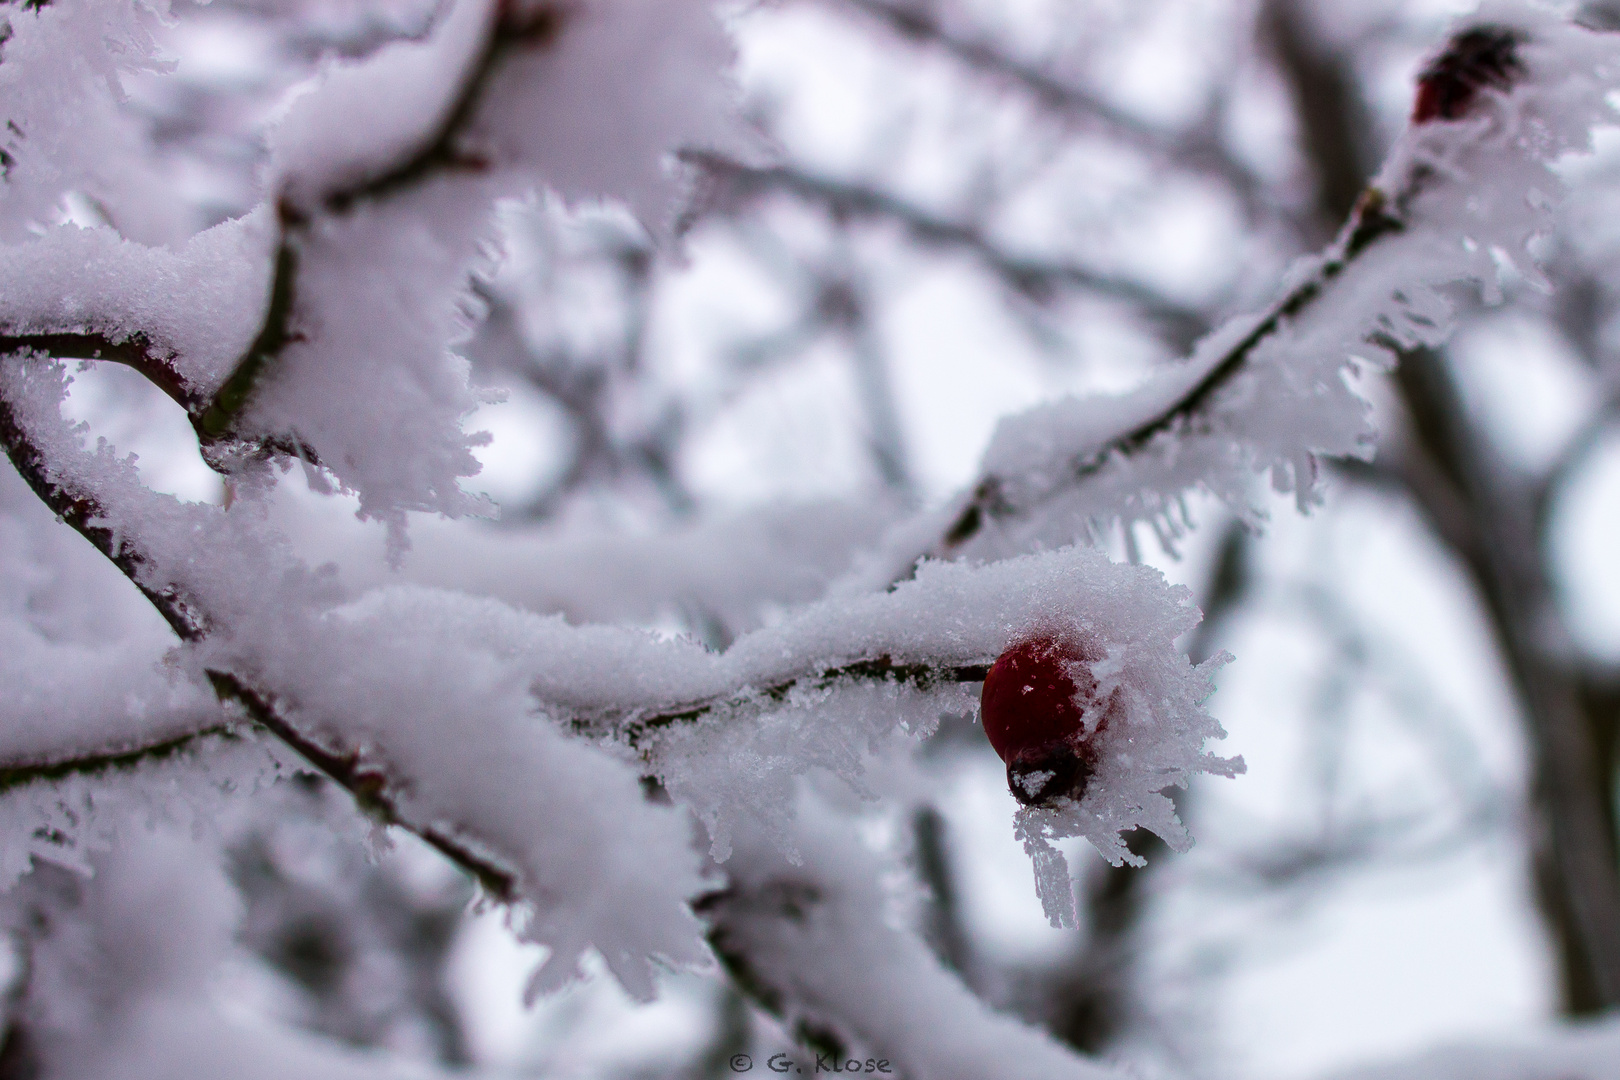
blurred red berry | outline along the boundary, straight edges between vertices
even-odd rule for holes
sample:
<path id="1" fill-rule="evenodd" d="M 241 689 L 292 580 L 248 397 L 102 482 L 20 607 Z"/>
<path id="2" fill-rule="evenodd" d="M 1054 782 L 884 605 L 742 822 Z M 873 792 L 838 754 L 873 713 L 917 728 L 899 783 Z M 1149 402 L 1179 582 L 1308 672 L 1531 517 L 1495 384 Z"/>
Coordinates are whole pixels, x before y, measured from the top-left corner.
<path id="1" fill-rule="evenodd" d="M 997 659 L 986 677 L 981 698 L 981 719 L 991 745 L 1007 764 L 1009 789 L 1025 805 L 1046 805 L 1065 795 L 1079 800 L 1096 765 L 1093 742 L 1102 725 L 1088 735 L 1083 724 L 1087 705 L 1094 704 L 1098 683 L 1089 666 L 1103 657 L 1095 648 L 1075 640 L 1043 635 L 1013 645 Z"/>
<path id="2" fill-rule="evenodd" d="M 1455 36 L 1441 53 L 1430 62 L 1419 77 L 1412 122 L 1420 124 L 1436 119 L 1454 120 L 1464 115 L 1480 89 L 1488 86 L 1506 90 L 1525 72 L 1517 50 L 1523 38 L 1522 32 L 1506 27 L 1486 25 L 1470 29 Z"/>

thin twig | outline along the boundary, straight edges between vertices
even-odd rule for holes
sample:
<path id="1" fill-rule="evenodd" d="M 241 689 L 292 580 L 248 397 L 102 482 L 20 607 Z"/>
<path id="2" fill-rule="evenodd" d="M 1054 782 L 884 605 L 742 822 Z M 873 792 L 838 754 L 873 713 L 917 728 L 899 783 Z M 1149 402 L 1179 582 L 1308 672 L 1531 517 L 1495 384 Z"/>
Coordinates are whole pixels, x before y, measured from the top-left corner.
<path id="1" fill-rule="evenodd" d="M 103 776 L 109 773 L 132 770 L 146 764 L 170 760 L 209 739 L 234 740 L 240 737 L 237 731 L 225 724 L 214 724 L 198 730 L 122 750 L 87 754 L 29 762 L 0 762 L 0 795 L 31 784 L 56 782 L 75 776 Z"/>
<path id="2" fill-rule="evenodd" d="M 63 359 L 99 360 L 117 363 L 134 369 L 191 415 L 206 402 L 206 394 L 188 381 L 174 364 L 175 355 L 156 346 L 143 334 L 138 333 L 117 339 L 97 332 L 0 332 L 0 356 L 27 350 Z"/>
<path id="3" fill-rule="evenodd" d="M 833 0 L 834 4 L 875 20 L 905 40 L 940 50 L 970 71 L 1018 87 L 1051 113 L 1098 128 L 1122 143 L 1225 181 L 1251 209 L 1265 210 L 1258 196 L 1265 186 L 1251 170 L 1201 129 L 1181 133 L 1160 128 L 1112 104 L 1098 94 L 1054 76 L 1029 63 L 1015 58 L 983 38 L 966 37 L 943 24 L 922 5 L 897 3 L 892 0 Z"/>
<path id="4" fill-rule="evenodd" d="M 1207 329 L 1208 319 L 1203 312 L 1170 299 L 1147 284 L 1125 277 L 1107 274 L 1068 262 L 1052 262 L 1012 254 L 999 247 L 980 227 L 941 216 L 878 188 L 817 174 L 791 164 L 751 166 L 712 150 L 683 150 L 680 159 L 702 170 L 710 185 L 706 201 L 736 203 L 751 201 L 780 192 L 844 215 L 897 223 L 915 240 L 926 245 L 955 248 L 968 252 L 1016 291 L 1037 301 L 1046 301 L 1062 289 L 1084 290 L 1129 304 L 1161 327 L 1166 338 L 1185 345 Z"/>
<path id="5" fill-rule="evenodd" d="M 784 703 L 795 690 L 821 690 L 848 681 L 889 682 L 924 690 L 952 683 L 963 684 L 982 683 L 988 674 L 989 663 L 944 666 L 898 662 L 886 654 L 782 680 L 774 684 L 716 696 L 650 713 L 635 710 L 602 712 L 572 720 L 571 725 L 576 734 L 591 736 L 615 735 L 635 750 L 658 732 L 677 725 L 695 723 L 715 714 L 761 702 Z"/>

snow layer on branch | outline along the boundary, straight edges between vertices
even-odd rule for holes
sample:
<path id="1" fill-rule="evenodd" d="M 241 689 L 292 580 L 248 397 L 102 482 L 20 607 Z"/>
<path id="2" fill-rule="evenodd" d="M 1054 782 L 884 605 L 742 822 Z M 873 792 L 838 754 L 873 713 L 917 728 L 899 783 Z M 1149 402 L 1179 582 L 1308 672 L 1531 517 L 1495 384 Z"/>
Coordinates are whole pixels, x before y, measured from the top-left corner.
<path id="1" fill-rule="evenodd" d="M 876 541 L 898 511 L 879 502 L 781 504 L 710 516 L 645 535 L 585 528 L 532 529 L 420 518 L 410 522 L 412 546 L 396 571 L 386 568 L 383 529 L 355 522 L 339 502 L 306 496 L 292 484 L 279 485 L 271 504 L 271 521 L 312 566 L 334 561 L 351 587 L 363 589 L 404 581 L 495 598 L 532 612 L 562 614 L 572 622 L 647 621 L 675 611 L 715 615 L 733 632 L 758 626 L 767 610 L 817 599 L 862 549 Z"/>
<path id="2" fill-rule="evenodd" d="M 62 528 L 8 466 L 0 466 L 0 684 L 7 688 L 0 700 L 0 768 L 39 763 L 83 754 L 122 750 L 182 734 L 220 721 L 213 697 L 159 666 L 174 639 L 170 629 L 128 582 L 98 553 Z"/>
<path id="3" fill-rule="evenodd" d="M 685 901 L 700 889 L 688 825 L 677 812 L 645 801 L 634 772 L 598 750 L 565 737 L 535 713 L 524 670 L 468 622 L 479 614 L 438 594 L 405 589 L 384 591 L 324 618 L 300 620 L 269 649 L 263 641 L 267 626 L 233 663 L 257 665 L 259 678 L 286 691 L 287 708 L 298 725 L 363 747 L 362 764 L 389 778 L 404 817 L 425 826 L 448 827 L 517 872 L 519 903 L 512 920 L 520 937 L 552 949 L 530 988 L 530 996 L 565 983 L 577 974 L 584 951 L 595 947 L 629 993 L 644 1000 L 652 995 L 651 962 L 704 963 L 708 955 Z"/>
<path id="4" fill-rule="evenodd" d="M 680 814 L 646 801 L 634 773 L 598 750 L 564 736 L 534 713 L 525 667 L 478 625 L 486 612 L 456 596 L 402 588 L 379 591 L 300 630 L 302 639 L 263 664 L 263 676 L 271 685 L 296 687 L 295 715 L 307 726 L 320 726 L 376 748 L 365 756 L 387 775 L 408 778 L 401 786 L 406 813 L 415 821 L 448 825 L 515 866 L 528 908 L 514 919 L 520 938 L 550 946 L 551 954 L 529 989 L 530 998 L 575 976 L 585 950 L 595 947 L 630 994 L 646 1000 L 653 992 L 649 959 L 701 964 L 708 956 L 685 900 L 700 889 L 689 829 Z"/>
<path id="5" fill-rule="evenodd" d="M 710 0 L 591 0 L 567 5 L 543 0 L 452 0 L 429 38 L 390 44 L 358 62 L 336 61 L 292 101 L 273 139 L 275 185 L 301 205 L 378 180 L 448 137 L 444 150 L 462 161 L 514 171 L 569 198 L 620 198 L 655 232 L 666 223 L 672 194 L 672 154 L 684 148 L 722 149 L 745 154 L 756 147 L 739 120 L 736 91 L 725 74 L 734 62 L 734 48 L 717 21 Z"/>
<path id="6" fill-rule="evenodd" d="M 306 48 L 324 48 L 349 57 L 361 57 L 401 40 L 421 40 L 429 34 L 441 14 L 444 0 L 252 0 L 253 10 L 282 21 L 294 28 L 300 45 Z"/>
<path id="7" fill-rule="evenodd" d="M 158 68 L 152 31 L 156 18 L 168 11 L 168 0 L 56 0 L 32 10 L 9 4 L 0 18 L 9 29 L 0 66 L 0 173 L 0 240 L 20 240 L 33 227 L 56 220 L 62 198 L 70 191 L 83 191 L 99 200 L 126 234 L 150 241 L 172 239 L 185 215 L 151 157 L 142 131 L 122 109 L 121 74 Z"/>
<path id="8" fill-rule="evenodd" d="M 40 764 L 86 754 L 115 753 L 196 731 L 221 720 L 217 705 L 207 693 L 159 667 L 164 652 L 173 641 L 162 627 L 159 637 L 137 634 L 127 638 L 93 642 L 55 639 L 42 629 L 42 621 L 27 610 L 25 589 L 14 588 L 37 574 L 38 566 L 10 545 L 16 538 L 15 522 L 0 518 L 0 572 L 6 573 L 4 598 L 0 600 L 0 680 L 7 690 L 0 702 L 0 768 L 8 769 Z"/>
<path id="9" fill-rule="evenodd" d="M 246 785 L 273 764 L 261 749 L 213 736 L 150 760 L 106 764 L 85 775 L 26 780 L 27 771 L 67 761 L 126 754 L 219 726 L 224 719 L 215 696 L 161 663 L 175 638 L 159 616 L 107 561 L 56 521 L 7 466 L 0 481 L 0 682 L 7 689 L 0 701 L 0 890 L 9 889 L 35 858 L 84 870 L 89 853 L 107 847 L 132 819 L 206 817 L 220 790 Z"/>
<path id="10" fill-rule="evenodd" d="M 734 61 L 734 48 L 716 20 L 712 0 L 591 0 L 566 6 L 549 0 L 514 0 L 512 21 L 548 18 L 558 25 L 548 33 L 516 39 L 492 74 L 465 143 L 476 154 L 530 173 L 569 200 L 605 196 L 622 199 L 657 236 L 666 230 L 673 191 L 672 153 L 692 147 L 747 154 L 755 148 L 738 119 L 736 91 L 726 76 Z"/>
<path id="11" fill-rule="evenodd" d="M 391 172 L 433 145 L 456 109 L 469 79 L 484 55 L 497 11 L 493 0 L 453 0 L 431 35 L 422 40 L 391 43 L 361 61 L 335 61 L 293 99 L 272 137 L 273 172 L 284 195 L 301 205 L 313 206 L 329 195 L 358 188 Z"/>
<path id="12" fill-rule="evenodd" d="M 796 779 L 812 769 L 826 769 L 859 788 L 866 758 L 896 731 L 926 736 L 943 712 L 971 712 L 977 691 L 947 673 L 958 666 L 986 665 L 1009 646 L 1034 631 L 1076 630 L 1108 653 L 1108 693 L 1119 692 L 1120 712 L 1110 727 L 1105 757 L 1082 802 L 1041 820 L 1047 832 L 1086 836 L 1110 859 L 1129 857 L 1118 835 L 1141 824 L 1181 847 L 1189 842 L 1162 790 L 1205 770 L 1229 775 L 1242 764 L 1206 754 L 1205 741 L 1225 734 L 1200 705 L 1210 692 L 1209 665 L 1194 669 L 1173 644 L 1199 620 L 1186 589 L 1170 589 L 1155 569 L 1115 564 L 1091 549 L 1075 548 L 988 565 L 931 564 L 893 592 L 811 606 L 738 639 L 724 654 L 622 627 L 581 627 L 517 612 L 495 603 L 399 587 L 363 600 L 366 610 L 395 610 L 392 621 L 430 626 L 429 611 L 461 630 L 447 639 L 513 658 L 539 708 L 552 718 L 628 742 L 676 799 L 694 808 L 709 829 L 714 857 L 725 860 L 738 822 L 757 821 L 784 838 Z M 897 669 L 940 673 L 903 679 L 883 674 Z"/>
<path id="13" fill-rule="evenodd" d="M 114 229 L 61 225 L 15 245 L 0 247 L 0 326 L 9 334 L 74 333 L 99 334 L 120 343 L 139 333 L 193 386 L 210 393 L 224 378 L 249 343 L 268 299 L 273 258 L 267 208 L 216 226 L 174 247 L 151 247 L 124 239 Z"/>
<path id="14" fill-rule="evenodd" d="M 635 772 L 546 721 L 573 722 L 606 738 L 617 754 L 629 749 L 709 825 L 714 855 L 724 859 L 738 823 L 752 821 L 783 839 L 797 777 L 823 767 L 858 785 L 865 755 L 896 731 L 928 734 L 941 713 L 973 708 L 955 668 L 981 667 L 1031 632 L 1081 633 L 1104 652 L 1102 692 L 1118 698 L 1098 769 L 1082 801 L 1025 821 L 1048 910 L 1070 894 L 1066 871 L 1058 888 L 1048 836 L 1085 835 L 1112 859 L 1126 856 L 1119 832 L 1146 825 L 1180 847 L 1189 842 L 1161 791 L 1201 770 L 1231 775 L 1241 764 L 1207 755 L 1204 743 L 1224 733 L 1200 705 L 1210 690 L 1208 665 L 1194 669 L 1173 644 L 1199 617 L 1185 588 L 1171 589 L 1152 568 L 1115 564 L 1094 549 L 1073 548 L 986 565 L 930 564 L 892 592 L 813 605 L 741 638 L 724 654 L 622 627 L 575 627 L 489 601 L 410 587 L 384 589 L 346 606 L 330 575 L 308 573 L 264 527 L 253 504 L 229 512 L 154 495 L 140 487 L 132 465 L 106 446 L 87 453 L 58 414 L 64 371 L 54 361 L 11 361 L 0 386 L 17 419 L 69 490 L 92 496 L 147 557 L 137 574 L 152 592 L 176 590 L 208 615 L 209 633 L 187 664 L 232 672 L 268 691 L 299 730 L 352 750 L 409 821 L 463 836 L 513 869 L 528 911 L 522 934 L 553 947 L 546 985 L 571 974 L 582 950 L 595 945 L 631 992 L 650 993 L 647 960 L 695 961 L 703 955 L 685 901 L 699 886 L 681 817 L 642 799 Z"/>
<path id="15" fill-rule="evenodd" d="M 790 1025 L 834 1033 L 847 1045 L 841 1058 L 888 1058 L 895 1074 L 916 1080 L 1104 1080 L 1122 1075 L 1061 1047 L 1046 1033 L 994 1012 L 943 967 L 917 935 L 893 928 L 885 914 L 890 903 L 880 883 L 893 877 L 894 868 L 850 840 L 850 826 L 805 799 L 791 835 L 802 861 L 789 866 L 761 829 L 740 830 L 737 852 L 727 867 L 731 885 L 714 908 L 716 948 L 745 965 L 753 980 L 777 995 Z"/>
<path id="16" fill-rule="evenodd" d="M 313 451 L 323 468 L 343 488 L 359 495 L 361 516 L 382 519 L 401 544 L 407 510 L 435 511 L 451 517 L 491 512 L 488 500 L 462 492 L 458 479 L 475 474 L 480 466 L 470 449 L 488 438 L 463 432 L 460 421 L 482 402 L 467 381 L 467 362 L 452 352 L 449 345 L 465 332 L 462 300 L 486 230 L 491 228 L 491 191 L 441 176 L 382 201 L 364 201 L 344 216 L 322 216 L 293 242 L 298 269 L 290 341 L 253 396 L 241 431 L 275 436 L 290 433 Z"/>
<path id="17" fill-rule="evenodd" d="M 1316 286 L 1293 315 L 1277 309 L 1274 330 L 1263 313 L 1234 320 L 1201 343 L 1188 361 L 1124 397 L 1062 400 L 1003 421 L 986 454 L 982 469 L 1016 513 L 967 548 L 980 555 L 1100 534 L 1115 521 L 1152 521 L 1167 538 L 1182 528 L 1181 493 L 1201 485 L 1255 521 L 1250 484 L 1254 473 L 1268 474 L 1277 491 L 1294 493 L 1302 509 L 1319 500 L 1318 457 L 1371 455 L 1374 436 L 1366 404 L 1345 379 L 1360 364 L 1391 366 L 1396 350 L 1439 344 L 1450 334 L 1453 310 L 1444 289 L 1473 282 L 1493 297 L 1505 263 L 1532 281 L 1540 281 L 1526 244 L 1553 227 L 1551 209 L 1563 187 L 1553 167 L 1569 155 L 1590 151 L 1592 127 L 1615 121 L 1609 94 L 1620 86 L 1620 44 L 1613 35 L 1586 32 L 1538 5 L 1501 0 L 1463 21 L 1458 28 L 1484 24 L 1518 29 L 1525 76 L 1508 92 L 1484 87 L 1463 119 L 1415 124 L 1400 138 L 1373 187 L 1401 228 L 1348 251 L 1349 232 L 1327 253 L 1296 265 L 1281 295 L 1298 297 L 1300 287 Z M 1258 331 L 1263 337 L 1239 366 L 1217 375 L 1240 341 Z"/>
<path id="18" fill-rule="evenodd" d="M 656 229 L 664 222 L 671 194 L 666 162 L 682 146 L 741 146 L 732 94 L 720 70 L 731 62 L 731 49 L 705 0 L 595 0 L 577 5 L 459 0 L 425 41 L 395 43 L 356 63 L 338 63 L 291 105 L 276 134 L 272 184 L 299 213 L 287 240 L 297 265 L 287 344 L 255 391 L 240 434 L 296 437 L 340 486 L 359 495 L 362 515 L 389 523 L 397 555 L 403 548 L 404 513 L 422 509 L 451 516 L 487 512 L 487 504 L 460 491 L 459 480 L 478 471 L 460 421 L 478 402 L 451 347 L 465 332 L 468 280 L 488 238 L 493 200 L 549 185 L 569 196 L 620 197 Z"/>

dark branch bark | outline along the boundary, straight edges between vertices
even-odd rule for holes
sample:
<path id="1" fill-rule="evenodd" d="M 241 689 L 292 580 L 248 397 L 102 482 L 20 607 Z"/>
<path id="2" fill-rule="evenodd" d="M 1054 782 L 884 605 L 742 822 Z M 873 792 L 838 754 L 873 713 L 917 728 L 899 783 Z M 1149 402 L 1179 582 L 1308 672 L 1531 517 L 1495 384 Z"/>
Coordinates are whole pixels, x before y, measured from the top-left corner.
<path id="1" fill-rule="evenodd" d="M 491 78 L 510 54 L 519 50 L 544 50 L 556 41 L 569 16 L 569 9 L 562 3 L 533 5 L 528 11 L 512 0 L 503 0 L 492 32 L 453 105 L 438 128 L 414 154 L 373 177 L 346 189 L 323 193 L 322 200 L 327 210 L 339 214 L 348 213 L 357 203 L 385 199 L 396 191 L 418 185 L 435 174 L 447 172 L 483 173 L 491 163 L 466 151 L 460 142 L 475 118 Z"/>
<path id="2" fill-rule="evenodd" d="M 412 824 L 402 817 L 389 791 L 390 777 L 367 764 L 356 750 L 334 751 L 300 730 L 280 712 L 273 696 L 254 688 L 232 673 L 210 669 L 207 673 L 221 699 L 237 701 L 257 724 L 305 759 L 314 768 L 351 795 L 362 810 L 386 824 L 398 826 L 417 835 L 453 863 L 472 874 L 489 895 L 506 904 L 518 899 L 514 874 L 454 836 L 436 827 Z"/>
<path id="3" fill-rule="evenodd" d="M 792 1025 L 791 1036 L 812 1053 L 841 1059 L 854 1040 L 822 1021 L 796 1015 L 796 1002 L 771 974 L 757 966 L 746 933 L 739 933 L 733 926 L 734 921 L 758 918 L 761 910 L 790 924 L 804 925 L 823 898 L 814 882 L 783 882 L 772 882 L 773 887 L 755 894 L 733 886 L 697 897 L 692 908 L 709 921 L 708 942 L 735 988 L 772 1016 Z"/>
<path id="4" fill-rule="evenodd" d="M 215 724 L 195 731 L 159 740 L 149 744 L 116 751 L 95 753 L 31 762 L 0 763 L 0 794 L 35 783 L 50 783 L 76 776 L 93 777 L 136 769 L 143 765 L 169 760 L 194 749 L 200 744 L 211 739 L 232 740 L 240 737 L 229 725 Z"/>
<path id="5" fill-rule="evenodd" d="M 1267 0 L 1259 13 L 1259 27 L 1293 93 L 1303 149 L 1316 175 L 1318 218 L 1326 224 L 1339 221 L 1352 211 L 1376 154 L 1367 143 L 1372 124 L 1353 75 L 1342 57 L 1322 50 L 1309 28 L 1307 14 L 1296 0 Z"/>
<path id="6" fill-rule="evenodd" d="M 213 397 L 194 413 L 194 423 L 201 437 L 208 441 L 226 437 L 236 418 L 246 406 L 265 368 L 275 361 L 288 344 L 302 338 L 290 327 L 295 303 L 298 261 L 296 245 L 285 234 L 278 251 L 266 312 L 258 334 Z"/>
<path id="7" fill-rule="evenodd" d="M 471 287 L 487 310 L 472 339 L 457 350 L 475 365 L 500 370 L 523 379 L 562 408 L 575 434 L 568 462 L 560 475 L 514 513 L 503 507 L 502 521 L 521 524 L 550 516 L 568 497 L 595 479 L 644 476 L 673 513 L 684 516 L 696 509 L 693 497 L 676 474 L 676 438 L 686 425 L 685 411 L 667 402 L 652 423 L 628 436 L 622 435 L 614 423 L 619 402 L 613 370 L 632 372 L 640 366 L 649 299 L 650 257 L 640 248 L 621 252 L 614 260 L 624 276 L 632 314 L 622 345 L 608 366 L 597 362 L 598 357 L 576 358 L 563 346 L 537 352 L 524 337 L 515 303 L 488 283 L 475 278 Z"/>
<path id="8" fill-rule="evenodd" d="M 379 820 L 411 831 L 478 879 L 490 895 L 506 903 L 517 899 L 516 880 L 510 871 L 457 836 L 433 826 L 413 823 L 401 813 L 395 798 L 398 783 L 352 748 L 333 748 L 301 730 L 279 705 L 275 694 L 234 672 L 212 668 L 206 672 L 220 698 L 237 702 L 255 722 L 349 794 L 363 810 Z M 199 643 L 216 627 L 204 607 L 172 586 L 153 586 L 155 563 L 136 537 L 123 530 L 97 498 L 80 483 L 58 477 L 17 418 L 13 402 L 0 393 L 0 438 L 10 459 L 43 503 L 125 573 L 165 618 L 183 642 Z M 576 731 L 615 735 L 634 747 L 661 728 L 697 720 L 721 710 L 761 700 L 781 703 L 798 687 L 823 688 L 847 680 L 890 681 L 924 689 L 949 682 L 966 683 L 983 682 L 989 663 L 949 666 L 898 662 L 884 654 L 784 680 L 778 683 L 650 714 L 612 714 L 576 721 Z"/>
<path id="9" fill-rule="evenodd" d="M 1114 1049 L 1140 1017 L 1141 1006 L 1132 986 L 1133 965 L 1137 961 L 1142 919 L 1147 915 L 1154 871 L 1169 849 L 1157 835 L 1139 828 L 1126 841 L 1132 854 L 1149 860 L 1148 866 L 1099 866 L 1084 884 L 1084 905 L 1088 913 L 1087 937 L 1074 962 L 1061 966 L 1039 980 L 1043 985 L 1038 1019 L 1059 1039 L 1086 1054 L 1102 1054 Z"/>
<path id="10" fill-rule="evenodd" d="M 913 856 L 918 876 L 929 893 L 921 934 L 944 966 L 958 975 L 970 987 L 974 987 L 976 962 L 973 943 L 964 924 L 950 849 L 947 821 L 934 806 L 925 804 L 917 808 L 912 815 Z"/>
<path id="11" fill-rule="evenodd" d="M 0 355 L 29 350 L 64 359 L 102 360 L 121 364 L 135 370 L 189 413 L 197 411 L 207 396 L 183 377 L 173 363 L 174 356 L 151 343 L 144 334 L 134 334 L 117 341 L 103 334 L 75 332 L 7 333 L 0 334 Z"/>
<path id="12" fill-rule="evenodd" d="M 0 438 L 14 467 L 40 500 L 62 521 L 72 527 L 125 574 L 160 613 L 182 641 L 196 642 L 206 634 L 206 619 L 171 588 L 150 585 L 147 575 L 149 558 L 107 519 L 98 501 L 88 493 L 65 486 L 53 476 L 48 462 L 23 429 L 11 401 L 0 393 Z"/>

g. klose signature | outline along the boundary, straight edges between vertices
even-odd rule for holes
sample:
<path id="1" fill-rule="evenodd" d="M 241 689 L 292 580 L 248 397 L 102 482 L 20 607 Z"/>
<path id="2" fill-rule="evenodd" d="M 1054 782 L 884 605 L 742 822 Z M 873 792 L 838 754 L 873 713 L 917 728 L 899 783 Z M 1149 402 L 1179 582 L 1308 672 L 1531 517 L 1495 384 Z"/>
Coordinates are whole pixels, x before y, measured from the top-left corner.
<path id="1" fill-rule="evenodd" d="M 842 1074 L 867 1073 L 871 1074 L 892 1075 L 894 1071 L 889 1059 L 869 1058 L 841 1058 L 835 1054 L 818 1054 L 813 1065 L 808 1071 L 817 1074 L 829 1073 Z M 789 1073 L 804 1074 L 807 1070 L 804 1065 L 784 1053 L 776 1053 L 767 1060 L 766 1067 L 774 1073 Z M 751 1071 L 754 1063 L 752 1058 L 743 1053 L 731 1057 L 730 1064 L 733 1071 L 739 1073 Z"/>

